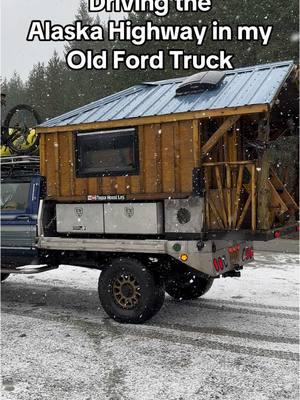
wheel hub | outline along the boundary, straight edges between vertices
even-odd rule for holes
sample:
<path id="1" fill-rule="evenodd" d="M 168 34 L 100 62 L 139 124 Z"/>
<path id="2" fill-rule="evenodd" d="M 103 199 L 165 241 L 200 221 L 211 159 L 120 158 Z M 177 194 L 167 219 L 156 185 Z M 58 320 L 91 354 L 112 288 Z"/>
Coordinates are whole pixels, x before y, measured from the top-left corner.
<path id="1" fill-rule="evenodd" d="M 134 276 L 128 275 L 122 275 L 115 279 L 113 286 L 113 295 L 115 300 L 118 305 L 125 309 L 132 309 L 136 307 L 139 301 L 140 296 L 141 296 L 139 283 L 137 281 Z"/>

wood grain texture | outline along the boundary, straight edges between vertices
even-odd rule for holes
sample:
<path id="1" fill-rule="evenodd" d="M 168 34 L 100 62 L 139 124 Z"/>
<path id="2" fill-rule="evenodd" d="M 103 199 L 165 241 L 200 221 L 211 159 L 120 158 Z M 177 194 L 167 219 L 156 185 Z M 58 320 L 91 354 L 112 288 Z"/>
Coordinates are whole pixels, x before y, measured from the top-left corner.
<path id="1" fill-rule="evenodd" d="M 174 193 L 176 189 L 175 186 L 175 164 L 174 141 L 174 124 L 168 123 L 163 125 L 161 141 L 161 156 L 162 178 L 162 191 L 167 192 Z"/>
<path id="2" fill-rule="evenodd" d="M 189 121 L 173 122 L 162 124 L 151 124 L 138 127 L 139 155 L 139 174 L 131 176 L 113 176 L 78 178 L 76 174 L 75 139 L 73 132 L 62 132 L 54 134 L 41 134 L 41 173 L 47 178 L 48 192 L 48 198 L 68 198 L 76 201 L 90 195 L 124 195 L 135 198 L 142 198 L 162 194 L 163 198 L 170 196 L 175 193 L 192 193 L 192 172 L 197 160 L 196 152 L 200 159 L 199 141 L 195 132 L 196 124 L 191 120 Z"/>
<path id="3" fill-rule="evenodd" d="M 180 162 L 179 166 L 180 174 L 180 191 L 186 192 L 191 191 L 192 187 L 192 173 L 194 166 L 194 156 L 193 158 L 194 153 L 193 144 L 194 144 L 193 137 L 193 121 L 181 121 L 179 124 L 179 144 Z"/>
<path id="4" fill-rule="evenodd" d="M 59 163 L 60 173 L 61 185 L 59 194 L 62 196 L 66 196 L 70 194 L 70 192 L 74 195 L 73 189 L 74 191 L 73 184 L 73 177 L 72 172 L 74 163 L 72 151 L 72 145 L 69 133 L 60 133 L 58 136 L 58 144 L 61 150 L 60 152 Z"/>
<path id="5" fill-rule="evenodd" d="M 227 118 L 217 130 L 209 139 L 203 146 L 201 150 L 202 157 L 206 156 L 210 151 L 218 142 L 223 135 L 237 122 L 240 117 L 240 115 L 235 115 Z"/>

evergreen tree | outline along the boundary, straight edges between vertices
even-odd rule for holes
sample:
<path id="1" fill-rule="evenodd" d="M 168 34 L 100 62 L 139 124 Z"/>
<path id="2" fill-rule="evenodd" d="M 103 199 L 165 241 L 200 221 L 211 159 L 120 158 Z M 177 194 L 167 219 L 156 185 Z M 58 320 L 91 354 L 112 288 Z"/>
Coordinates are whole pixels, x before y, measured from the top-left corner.
<path id="1" fill-rule="evenodd" d="M 274 29 L 269 46 L 262 46 L 260 42 L 212 42 L 209 31 L 203 46 L 197 47 L 195 42 L 149 42 L 142 46 L 135 46 L 131 43 L 118 41 L 112 42 L 107 41 L 107 27 L 105 27 L 105 40 L 96 42 L 89 41 L 69 42 L 65 48 L 65 54 L 73 49 L 92 50 L 97 54 L 103 49 L 110 52 L 116 48 L 126 50 L 128 54 L 153 54 L 160 50 L 183 49 L 186 53 L 207 54 L 217 53 L 220 49 L 225 48 L 227 52 L 235 54 L 234 63 L 235 67 L 292 59 L 298 62 L 298 24 L 299 6 L 297 0 L 291 0 L 287 2 L 276 0 L 230 0 L 214 1 L 212 10 L 208 13 L 194 12 L 179 13 L 174 9 L 174 0 L 170 0 L 170 11 L 168 16 L 162 18 L 149 13 L 131 13 L 127 16 L 135 25 L 143 25 L 148 19 L 157 25 L 210 25 L 213 20 L 218 20 L 220 24 L 232 26 L 234 33 L 238 24 L 273 25 Z M 3 81 L 1 85 L 2 92 L 7 94 L 7 110 L 19 103 L 27 103 L 33 105 L 44 118 L 49 118 L 96 100 L 140 82 L 171 78 L 177 76 L 191 75 L 197 71 L 174 71 L 170 62 L 166 63 L 164 71 L 142 70 L 131 71 L 123 66 L 119 71 L 112 71 L 110 61 L 108 71 L 96 70 L 89 70 L 73 71 L 67 68 L 64 61 L 55 52 L 46 67 L 41 63 L 36 64 L 30 73 L 25 85 L 16 71 L 11 79 Z M 97 24 L 103 26 L 99 15 L 94 16 L 89 13 L 86 0 L 81 0 L 75 19 L 89 25 Z"/>
<path id="2" fill-rule="evenodd" d="M 26 102 L 36 109 L 39 113 L 43 120 L 47 114 L 46 110 L 47 104 L 46 96 L 47 90 L 46 75 L 46 71 L 45 67 L 43 63 L 39 63 L 34 66 L 29 75 L 28 79 L 26 83 Z"/>
<path id="3" fill-rule="evenodd" d="M 69 98 L 73 108 L 74 108 L 103 97 L 110 93 L 111 89 L 109 84 L 110 76 L 109 71 L 83 69 L 83 70 L 76 71 L 68 70 L 68 86 L 67 90 Z M 89 49 L 94 51 L 94 53 L 98 53 L 102 50 L 108 50 L 110 46 L 109 42 L 107 40 L 98 42 L 81 40 L 81 42 L 69 42 L 65 49 L 66 54 L 72 50 L 77 49 L 85 51 Z M 102 25 L 99 15 L 96 15 L 95 19 L 88 13 L 87 1 L 81 0 L 78 11 L 75 17 L 75 20 L 80 21 L 85 25 Z M 104 38 L 108 38 L 106 34 Z"/>
<path id="4" fill-rule="evenodd" d="M 18 104 L 25 103 L 26 101 L 26 92 L 24 84 L 21 79 L 17 72 L 14 72 L 12 77 L 6 84 L 6 88 L 3 90 L 6 90 L 6 102 L 6 110 L 10 109 Z"/>
<path id="5" fill-rule="evenodd" d="M 9 88 L 8 81 L 5 77 L 3 81 L 1 81 L 1 95 L 5 95 L 5 99 L 3 99 L 3 104 L 2 101 L 2 96 L 1 99 L 1 126 L 2 126 L 5 116 L 6 105 L 7 101 L 7 95 L 9 91 Z"/>
<path id="6" fill-rule="evenodd" d="M 66 80 L 65 66 L 64 62 L 60 59 L 57 52 L 55 51 L 52 57 L 49 61 L 46 70 L 46 90 L 45 94 L 46 106 L 46 117 L 51 118 L 63 113 L 70 108 L 66 101 L 66 93 L 65 89 L 66 85 L 65 78 Z"/>
<path id="7" fill-rule="evenodd" d="M 276 0 L 225 0 L 213 2 L 212 10 L 208 13 L 194 12 L 179 13 L 175 8 L 173 0 L 169 0 L 170 12 L 166 17 L 160 17 L 147 13 L 130 13 L 129 18 L 134 24 L 143 25 L 148 19 L 157 25 L 211 25 L 212 20 L 218 20 L 221 25 L 230 25 L 236 38 L 237 25 L 274 25 L 272 36 L 268 46 L 262 46 L 260 42 L 244 42 L 231 41 L 217 42 L 211 40 L 211 31 L 207 34 L 204 44 L 197 47 L 194 41 L 189 42 L 171 41 L 149 42 L 142 46 L 136 47 L 128 41 L 125 45 L 128 53 L 136 54 L 145 53 L 153 54 L 162 49 L 167 50 L 178 49 L 190 54 L 213 54 L 224 48 L 227 52 L 236 55 L 233 61 L 236 68 L 237 67 L 290 59 L 298 60 L 298 43 L 297 38 L 299 9 L 298 0 L 292 0 L 287 3 Z M 148 80 L 162 79 L 177 76 L 189 75 L 196 72 L 192 70 L 186 71 L 180 70 L 174 71 L 170 62 L 167 62 L 164 71 L 154 71 L 150 70 L 142 71 L 138 70 L 134 73 L 124 70 L 125 82 L 131 84 Z M 119 42 L 118 47 L 123 45 Z"/>

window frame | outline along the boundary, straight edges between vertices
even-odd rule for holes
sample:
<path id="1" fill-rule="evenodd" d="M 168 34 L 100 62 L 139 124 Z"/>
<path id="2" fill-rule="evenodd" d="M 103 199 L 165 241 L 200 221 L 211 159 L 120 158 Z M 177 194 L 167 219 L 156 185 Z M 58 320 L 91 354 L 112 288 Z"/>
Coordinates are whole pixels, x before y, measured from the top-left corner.
<path id="1" fill-rule="evenodd" d="M 4 179 L 1 183 L 4 187 L 5 184 L 28 184 L 29 186 L 28 195 L 26 203 L 27 203 L 25 208 L 21 209 L 10 209 L 2 208 L 1 206 L 1 213 L 2 217 L 12 215 L 31 214 L 31 206 L 32 186 L 32 182 L 30 179 L 22 180 L 8 180 Z"/>
<path id="2" fill-rule="evenodd" d="M 103 129 L 91 130 L 81 130 L 74 132 L 75 136 L 75 157 L 76 173 L 76 177 L 80 178 L 99 177 L 122 176 L 130 176 L 139 175 L 140 170 L 139 149 L 138 131 L 136 127 L 128 127 L 124 128 Z M 85 135 L 97 135 L 97 134 L 105 137 L 109 137 L 111 135 L 117 135 L 114 137 L 119 137 L 124 135 L 133 136 L 133 149 L 134 167 L 132 171 L 124 170 L 112 170 L 104 169 L 98 172 L 83 172 L 80 163 L 79 159 L 81 151 L 79 144 L 79 135 L 83 135 L 81 137 Z"/>

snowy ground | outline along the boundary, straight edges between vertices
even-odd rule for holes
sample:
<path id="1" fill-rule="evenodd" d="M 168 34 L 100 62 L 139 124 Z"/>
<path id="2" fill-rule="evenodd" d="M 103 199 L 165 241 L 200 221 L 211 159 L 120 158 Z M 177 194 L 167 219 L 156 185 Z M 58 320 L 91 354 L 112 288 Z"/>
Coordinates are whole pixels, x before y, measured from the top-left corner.
<path id="1" fill-rule="evenodd" d="M 9 400 L 185 400 L 211 399 L 238 400 L 295 400 L 299 398 L 298 376 L 299 354 L 298 339 L 299 261 L 297 255 L 259 253 L 256 258 L 256 263 L 247 267 L 240 278 L 231 278 L 216 280 L 211 290 L 201 299 L 191 302 L 176 302 L 168 297 L 161 312 L 144 326 L 120 325 L 108 319 L 98 303 L 97 286 L 98 272 L 70 267 L 62 267 L 58 270 L 34 276 L 12 276 L 2 284 L 2 399 Z"/>

